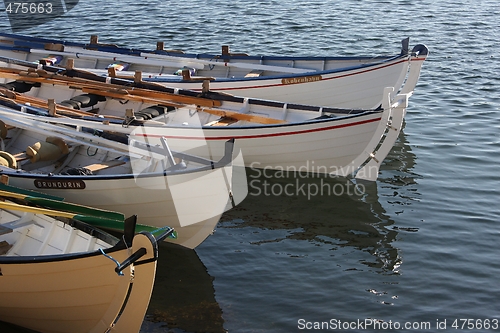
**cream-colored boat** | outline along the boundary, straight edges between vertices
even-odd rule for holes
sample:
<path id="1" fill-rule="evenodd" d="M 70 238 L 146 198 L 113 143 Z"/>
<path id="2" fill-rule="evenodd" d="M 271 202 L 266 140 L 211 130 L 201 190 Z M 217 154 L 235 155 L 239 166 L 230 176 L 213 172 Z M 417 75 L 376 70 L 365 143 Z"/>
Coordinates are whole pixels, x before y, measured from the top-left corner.
<path id="1" fill-rule="evenodd" d="M 0 195 L 4 201 L 0 201 L 0 320 L 43 333 L 102 333 L 106 332 L 129 333 L 139 332 L 150 299 L 155 277 L 158 252 L 156 243 L 174 231 L 168 227 L 160 231 L 156 238 L 152 233 L 143 231 L 134 235 L 136 216 L 122 222 L 125 232 L 121 240 L 80 221 L 116 223 L 113 219 L 118 213 L 93 211 L 100 215 L 86 216 L 77 213 L 30 206 L 15 202 L 21 198 L 31 197 L 25 194 L 1 191 Z M 39 197 L 38 203 L 52 200 Z M 60 208 L 68 204 L 55 202 Z"/>

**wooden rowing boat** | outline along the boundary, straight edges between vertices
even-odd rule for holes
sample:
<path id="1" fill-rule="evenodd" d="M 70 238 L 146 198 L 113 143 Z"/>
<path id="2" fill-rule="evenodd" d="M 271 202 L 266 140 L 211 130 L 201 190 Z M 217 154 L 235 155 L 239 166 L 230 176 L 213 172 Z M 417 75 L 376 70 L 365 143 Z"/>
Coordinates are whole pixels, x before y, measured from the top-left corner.
<path id="1" fill-rule="evenodd" d="M 157 144 L 162 137 L 166 138 L 174 150 L 189 151 L 196 155 L 211 159 L 220 158 L 223 152 L 223 142 L 235 138 L 236 147 L 241 150 L 246 168 L 291 170 L 343 176 L 354 174 L 361 178 L 375 180 L 378 174 L 378 168 L 394 143 L 399 133 L 410 94 L 398 95 L 391 103 L 392 88 L 386 89 L 384 106 L 376 109 L 344 109 L 296 104 L 232 96 L 208 91 L 200 95 L 188 90 L 177 90 L 173 91 L 141 81 L 137 82 L 121 79 L 108 79 L 76 70 L 61 70 L 56 67 L 45 66 L 29 74 L 7 73 L 0 69 L 1 76 L 33 83 L 33 87 L 22 94 L 11 92 L 4 97 L 21 110 L 26 103 L 43 107 L 48 98 L 54 99 L 58 106 L 71 105 L 72 98 L 77 100 L 84 95 L 99 96 L 103 99 L 91 98 L 97 103 L 80 108 L 79 112 L 97 113 L 101 116 L 123 117 L 128 109 L 130 119 L 143 119 L 133 126 L 122 127 L 122 123 L 96 117 L 86 117 L 82 120 L 50 119 L 52 123 L 63 123 L 126 134 L 132 138 Z M 211 103 L 215 107 L 203 107 L 199 99 Z M 66 75 L 50 73 L 46 75 L 45 70 L 62 73 Z M 366 168 L 359 170 L 365 165 L 369 165 L 370 173 Z M 193 104 L 183 104 L 189 99 Z M 32 115 L 31 120 L 36 121 L 36 117 Z M 15 61 L 18 65 L 24 62 Z"/>
<path id="2" fill-rule="evenodd" d="M 99 211 L 86 206 L 86 212 L 93 212 L 90 216 L 28 205 L 19 198 L 20 193 L 1 190 L 0 195 L 0 272 L 0 320 L 43 333 L 81 333 L 100 332 L 138 333 L 148 307 L 155 278 L 158 253 L 158 242 L 169 235 L 173 230 L 169 228 L 152 233 L 144 231 L 134 235 L 136 216 L 121 221 L 125 234 L 120 240 L 81 221 L 105 220 L 112 216 L 117 217 L 118 213 Z M 65 204 L 60 202 L 59 207 L 64 208 Z"/>
<path id="3" fill-rule="evenodd" d="M 119 75 L 131 76 L 140 70 L 144 80 L 159 82 L 166 86 L 201 91 L 202 87 L 200 80 L 209 79 L 212 91 L 230 93 L 235 95 L 261 99 L 279 100 L 283 102 L 345 108 L 377 108 L 382 102 L 382 95 L 385 87 L 394 87 L 391 99 L 398 93 L 411 94 L 418 82 L 421 68 L 429 53 L 428 49 L 425 45 L 419 44 L 409 51 L 409 39 L 403 40 L 401 52 L 392 56 L 322 57 L 262 56 L 251 56 L 231 53 L 224 47 L 222 54 L 191 54 L 165 51 L 161 48 L 154 50 L 129 49 L 113 46 L 99 44 L 96 38 L 89 44 L 3 33 L 0 45 L 0 55 L 36 62 L 42 62 L 66 66 L 68 59 L 74 60 L 74 66 L 106 75 L 110 69 Z"/>
<path id="4" fill-rule="evenodd" d="M 195 248 L 212 233 L 220 217 L 225 210 L 231 196 L 232 162 L 233 142 L 227 141 L 223 158 L 215 161 L 171 150 L 163 138 L 164 147 L 152 147 L 139 140 L 130 145 L 97 136 L 80 126 L 79 131 L 72 127 L 55 125 L 27 118 L 14 117 L 20 112 L 10 109 L 11 117 L 5 113 L 0 117 L 2 127 L 7 130 L 1 140 L 0 163 L 0 174 L 7 178 L 10 185 L 22 188 L 36 190 L 62 197 L 69 201 L 97 208 L 121 212 L 127 215 L 138 214 L 142 224 L 158 227 L 168 225 L 174 227 L 179 233 L 178 238 L 167 241 L 189 248 Z"/>

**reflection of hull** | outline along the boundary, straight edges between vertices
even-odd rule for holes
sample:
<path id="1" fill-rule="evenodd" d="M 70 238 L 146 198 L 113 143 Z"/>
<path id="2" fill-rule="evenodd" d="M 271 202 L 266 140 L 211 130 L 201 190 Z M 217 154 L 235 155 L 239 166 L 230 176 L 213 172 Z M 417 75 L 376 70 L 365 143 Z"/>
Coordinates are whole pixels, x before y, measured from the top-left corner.
<path id="1" fill-rule="evenodd" d="M 156 282 L 143 327 L 148 332 L 156 332 L 155 327 L 162 327 L 161 331 L 165 330 L 165 324 L 170 329 L 177 328 L 187 332 L 225 332 L 223 325 L 222 311 L 214 296 L 213 278 L 209 275 L 205 266 L 195 251 L 172 246 L 162 241 L 160 245 L 160 252 L 169 254 L 165 256 L 160 256 L 156 273 Z"/>
<path id="2" fill-rule="evenodd" d="M 384 210 L 378 201 L 377 184 L 369 182 L 356 185 L 346 179 L 316 176 L 308 177 L 304 174 L 287 174 L 278 172 L 274 173 L 270 172 L 263 173 L 247 170 L 249 185 L 248 197 L 237 207 L 223 215 L 222 219 L 244 221 L 230 224 L 230 228 L 251 227 L 275 230 L 285 229 L 289 231 L 285 238 L 331 244 L 337 247 L 354 247 L 372 254 L 375 260 L 364 264 L 387 271 L 391 271 L 398 267 L 400 261 L 398 251 L 390 244 L 396 239 L 397 231 L 388 229 L 394 222 L 386 216 Z M 271 240 L 262 240 L 263 244 Z M 223 223 L 219 228 L 225 228 Z"/>

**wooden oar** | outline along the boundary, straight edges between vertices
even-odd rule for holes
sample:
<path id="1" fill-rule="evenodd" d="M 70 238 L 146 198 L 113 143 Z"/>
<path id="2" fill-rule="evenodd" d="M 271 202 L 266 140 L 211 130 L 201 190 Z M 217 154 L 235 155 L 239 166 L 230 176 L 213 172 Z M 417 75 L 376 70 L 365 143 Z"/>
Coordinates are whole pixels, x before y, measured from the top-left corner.
<path id="1" fill-rule="evenodd" d="M 181 107 L 185 106 L 184 104 L 176 103 L 170 101 L 159 99 L 140 96 L 134 94 L 130 94 L 126 91 L 118 91 L 100 90 L 92 88 L 82 88 L 82 92 L 94 94 L 117 99 L 121 99 L 135 101 L 143 103 L 153 104 L 176 107 Z"/>
<path id="2" fill-rule="evenodd" d="M 247 114 L 243 114 L 235 111 L 210 109 L 216 106 L 221 106 L 223 102 L 210 99 L 177 95 L 164 92 L 154 91 L 146 89 L 137 88 L 125 89 L 121 86 L 117 86 L 110 84 L 100 83 L 85 79 L 73 78 L 68 78 L 71 84 L 62 79 L 58 76 L 56 80 L 45 83 L 72 85 L 79 83 L 79 87 L 83 92 L 96 94 L 107 97 L 137 101 L 144 103 L 167 105 L 175 107 L 181 107 L 180 103 L 191 104 L 209 108 L 200 108 L 198 110 L 223 117 L 230 117 L 239 120 L 264 124 L 277 124 L 286 123 L 286 121 L 277 119 Z M 29 80 L 35 80 L 35 82 L 40 82 L 45 79 L 38 78 L 26 77 Z M 174 104 L 172 100 L 180 102 Z M 116 91 L 109 91 L 114 88 Z M 62 80 L 61 84 L 58 80 Z"/>
<path id="3" fill-rule="evenodd" d="M 28 52 L 40 54 L 61 55 L 67 57 L 95 60 L 97 58 L 112 61 L 122 61 L 124 62 L 145 65 L 163 67 L 161 66 L 174 67 L 179 67 L 186 65 L 198 69 L 203 69 L 205 65 L 194 62 L 184 63 L 177 61 L 168 62 L 164 60 L 156 59 L 148 59 L 147 57 L 127 55 L 107 52 L 76 48 L 65 47 L 65 51 L 56 51 L 37 49 L 30 49 Z"/>
<path id="4" fill-rule="evenodd" d="M 0 89 L 0 93 L 5 95 L 7 97 L 0 96 L 0 100 L 13 103 L 21 106 L 29 104 L 29 105 L 34 107 L 48 110 L 50 107 L 50 102 L 47 100 L 17 93 L 1 88 Z M 89 112 L 78 110 L 73 109 L 59 104 L 54 104 L 55 110 L 55 116 L 64 115 L 72 117 L 76 117 L 95 116 L 95 114 Z M 109 116 L 109 118 L 113 118 L 113 116 Z"/>
<path id="5" fill-rule="evenodd" d="M 217 62 L 199 59 L 182 57 L 176 57 L 176 56 L 142 52 L 139 56 L 84 49 L 69 47 L 65 47 L 65 51 L 55 51 L 36 49 L 30 49 L 30 52 L 35 53 L 43 54 L 60 55 L 68 57 L 92 59 L 100 58 L 101 59 L 108 59 L 114 61 L 118 60 L 130 63 L 163 67 L 180 67 L 184 66 L 199 69 L 203 69 L 205 65 L 212 66 L 217 66 L 230 67 L 253 70 L 263 70 L 286 73 L 299 74 L 314 72 L 316 70 L 309 69 L 297 68 L 281 66 L 265 65 L 249 63 L 235 62 Z"/>
<path id="6" fill-rule="evenodd" d="M 315 72 L 317 71 L 313 69 L 308 69 L 288 67 L 281 66 L 265 65 L 249 63 L 227 62 L 217 62 L 199 59 L 186 58 L 191 62 L 198 64 L 213 66 L 217 66 L 232 67 L 253 70 L 258 70 L 278 72 L 286 73 L 299 74 Z M 173 56 L 168 56 L 160 54 L 148 53 L 141 53 L 140 56 L 145 57 L 152 58 L 158 60 L 162 60 L 187 59 Z"/>
<path id="7" fill-rule="evenodd" d="M 31 196 L 29 195 L 2 190 L 0 190 L 0 196 L 4 197 L 20 199 L 33 204 L 47 208 L 53 209 L 70 213 L 96 217 L 119 221 L 124 221 L 125 218 L 123 214 L 117 212 L 99 209 L 81 205 L 65 202 L 60 200 L 56 200 L 37 195 L 34 191 Z"/>
<path id="8" fill-rule="evenodd" d="M 0 77 L 31 82 L 51 84 L 68 86 L 82 90 L 87 88 L 96 91 L 103 90 L 108 91 L 114 89 L 117 91 L 123 90 L 124 86 L 109 83 L 105 83 L 88 79 L 71 77 L 48 73 L 44 71 L 38 70 L 30 73 L 37 74 L 37 76 L 18 70 L 17 73 L 12 73 L 11 69 L 0 67 Z M 221 106 L 222 102 L 217 100 L 206 98 L 181 95 L 165 92 L 155 91 L 148 89 L 132 87 L 126 87 L 128 93 L 133 90 L 134 95 L 142 96 L 146 98 L 150 97 L 154 104 L 159 99 L 161 103 L 165 105 L 172 102 L 172 106 L 177 106 L 175 103 L 192 104 L 208 107 L 214 107 Z M 122 96 L 113 98 L 122 98 Z"/>
<path id="9" fill-rule="evenodd" d="M 7 202 L 0 202 L 0 208 L 2 209 L 13 210 L 37 214 L 42 214 L 50 216 L 68 218 L 78 220 L 98 227 L 123 231 L 124 227 L 124 220 L 121 221 L 117 220 L 109 219 L 97 216 L 91 216 L 69 212 L 43 208 L 34 207 Z M 136 232 L 145 231 L 153 233 L 157 232 L 158 228 L 141 224 L 137 224 L 135 230 Z"/>

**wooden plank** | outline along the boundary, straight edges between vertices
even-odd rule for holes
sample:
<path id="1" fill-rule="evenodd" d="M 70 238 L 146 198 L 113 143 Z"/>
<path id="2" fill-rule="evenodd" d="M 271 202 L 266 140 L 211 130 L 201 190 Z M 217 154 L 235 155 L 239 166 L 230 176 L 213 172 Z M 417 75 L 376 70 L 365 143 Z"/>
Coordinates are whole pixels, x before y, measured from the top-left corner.
<path id="1" fill-rule="evenodd" d="M 2 225 L 0 225 L 0 235 L 2 235 L 10 233 L 14 230 L 11 228 L 6 227 Z M 2 253 L 1 249 L 3 245 L 2 243 L 4 242 L 0 242 L 0 256 Z"/>
<path id="2" fill-rule="evenodd" d="M 110 161 L 103 162 L 99 163 L 96 163 L 91 165 L 85 166 L 83 167 L 93 172 L 99 171 L 102 170 L 121 165 L 125 164 L 125 162 L 120 160 L 112 160 Z"/>
<path id="3" fill-rule="evenodd" d="M 199 108 L 198 111 L 205 112 L 222 117 L 234 118 L 240 121 L 245 121 L 258 123 L 263 124 L 282 124 L 286 123 L 286 121 L 278 119 L 260 116 L 249 114 L 245 114 L 234 111 L 230 111 L 217 109 L 213 109 Z"/>
<path id="4" fill-rule="evenodd" d="M 219 119 L 206 124 L 205 126 L 227 126 L 234 123 L 238 122 L 238 119 L 227 117 L 223 117 Z"/>
<path id="5" fill-rule="evenodd" d="M 0 244 L 0 255 L 4 255 L 11 249 L 13 245 L 10 244 L 6 241 L 1 241 Z M 2 226 L 0 226 L 0 234 L 4 234 L 1 230 Z M 8 232 L 12 232 L 12 229 L 8 228 L 11 231 Z M 3 227 L 3 228 L 8 229 L 4 227 Z"/>
<path id="6" fill-rule="evenodd" d="M 250 71 L 247 75 L 246 73 L 245 77 L 260 77 L 263 73 L 265 71 L 261 70 L 254 70 Z"/>

